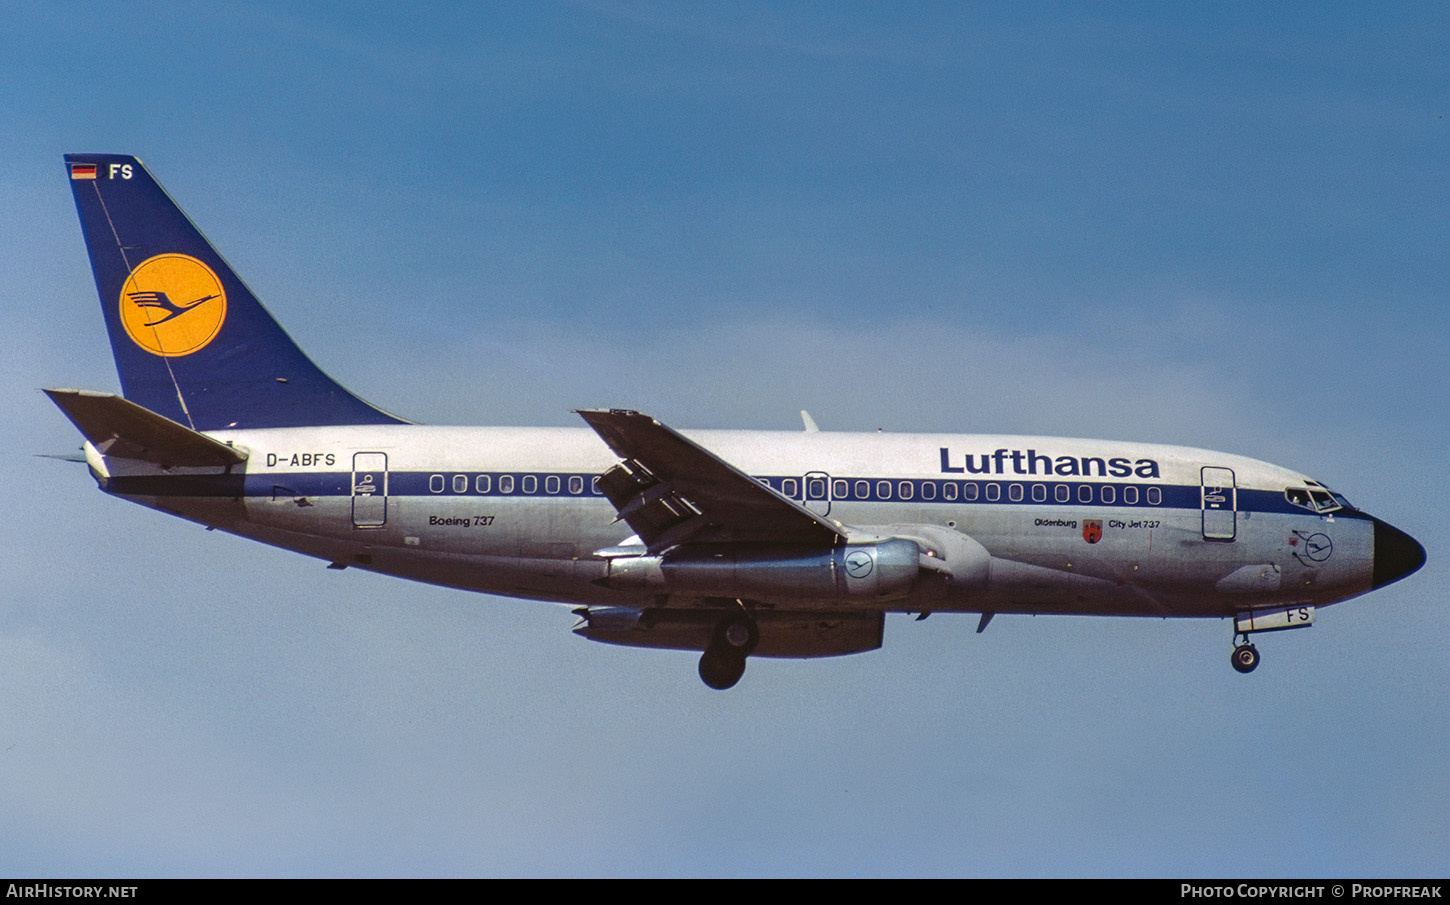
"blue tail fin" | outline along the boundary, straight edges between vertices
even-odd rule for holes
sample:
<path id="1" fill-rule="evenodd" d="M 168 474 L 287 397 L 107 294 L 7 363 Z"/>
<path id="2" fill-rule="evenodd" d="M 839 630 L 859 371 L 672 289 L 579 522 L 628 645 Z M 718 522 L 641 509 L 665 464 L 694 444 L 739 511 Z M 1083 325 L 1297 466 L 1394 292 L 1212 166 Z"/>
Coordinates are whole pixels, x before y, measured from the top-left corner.
<path id="1" fill-rule="evenodd" d="M 67 154 L 66 163 L 125 399 L 194 429 L 406 423 L 366 403 L 327 376 L 303 353 L 137 159 L 127 155 Z"/>

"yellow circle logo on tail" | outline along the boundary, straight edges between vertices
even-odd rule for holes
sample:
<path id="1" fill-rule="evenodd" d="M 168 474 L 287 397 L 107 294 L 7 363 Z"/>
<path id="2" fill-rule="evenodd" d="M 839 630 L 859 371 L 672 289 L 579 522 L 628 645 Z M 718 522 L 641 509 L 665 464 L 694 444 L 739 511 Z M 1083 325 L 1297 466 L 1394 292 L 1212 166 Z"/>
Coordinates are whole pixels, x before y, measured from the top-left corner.
<path id="1" fill-rule="evenodd" d="M 128 335 L 137 345 L 151 353 L 167 357 L 185 356 L 204 348 L 220 331 L 226 315 L 226 298 L 220 280 L 208 266 L 196 259 L 182 254 L 168 253 L 149 258 L 134 269 L 123 285 L 119 302 L 122 323 Z"/>

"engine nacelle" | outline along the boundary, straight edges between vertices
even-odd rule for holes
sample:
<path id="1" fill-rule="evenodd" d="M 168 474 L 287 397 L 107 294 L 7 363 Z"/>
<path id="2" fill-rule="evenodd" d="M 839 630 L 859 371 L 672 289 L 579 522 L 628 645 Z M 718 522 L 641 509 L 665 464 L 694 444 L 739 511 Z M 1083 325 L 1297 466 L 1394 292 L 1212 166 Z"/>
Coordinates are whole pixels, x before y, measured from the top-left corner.
<path id="1" fill-rule="evenodd" d="M 884 614 L 880 611 L 868 613 L 757 613 L 755 617 L 760 639 L 751 656 L 807 658 L 847 655 L 878 649 L 883 644 Z M 710 644 L 723 612 L 710 609 L 688 610 L 617 607 L 593 607 L 577 611 L 584 621 L 574 628 L 575 633 L 590 640 L 625 646 L 702 651 Z"/>
<path id="2" fill-rule="evenodd" d="M 656 556 L 626 556 L 609 559 L 607 575 L 598 582 L 608 588 L 690 596 L 767 600 L 772 602 L 859 603 L 899 599 L 909 594 L 921 571 L 918 542 L 898 536 L 864 543 L 850 543 L 830 550 L 769 548 L 753 545 L 714 545 L 698 548 L 681 548 Z"/>
<path id="3" fill-rule="evenodd" d="M 940 526 L 917 524 L 872 526 L 871 531 L 908 539 L 917 543 L 922 551 L 923 580 L 919 581 L 913 591 L 913 603 L 924 606 L 970 606 L 975 598 L 987 588 L 991 578 L 992 556 L 978 541 L 951 528 Z"/>

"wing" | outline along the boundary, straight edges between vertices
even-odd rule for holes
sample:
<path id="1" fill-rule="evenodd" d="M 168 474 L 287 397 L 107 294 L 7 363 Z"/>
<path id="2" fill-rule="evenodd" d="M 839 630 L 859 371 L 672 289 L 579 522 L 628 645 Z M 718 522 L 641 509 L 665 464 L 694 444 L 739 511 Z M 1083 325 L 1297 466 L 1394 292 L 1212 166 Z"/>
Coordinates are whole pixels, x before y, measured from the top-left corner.
<path id="1" fill-rule="evenodd" d="M 707 450 L 647 415 L 627 410 L 577 411 L 623 461 L 604 473 L 599 480 L 600 489 L 653 554 L 683 542 L 760 542 L 796 546 L 830 547 L 845 537 L 841 528 L 764 485 Z"/>

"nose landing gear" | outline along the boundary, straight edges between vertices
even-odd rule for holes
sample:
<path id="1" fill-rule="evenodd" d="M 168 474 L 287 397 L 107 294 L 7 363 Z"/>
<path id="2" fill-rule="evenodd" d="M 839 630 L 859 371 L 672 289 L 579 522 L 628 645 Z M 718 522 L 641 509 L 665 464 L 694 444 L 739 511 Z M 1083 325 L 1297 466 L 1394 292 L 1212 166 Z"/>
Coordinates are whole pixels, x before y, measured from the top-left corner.
<path id="1" fill-rule="evenodd" d="M 1310 627 L 1314 623 L 1315 607 L 1309 604 L 1297 604 L 1292 606 L 1267 609 L 1239 611 L 1234 622 L 1236 646 L 1231 656 L 1231 663 L 1238 672 L 1247 674 L 1255 670 L 1260 663 L 1260 656 L 1256 648 L 1250 641 L 1250 634 L 1269 631 L 1279 631 Z"/>

